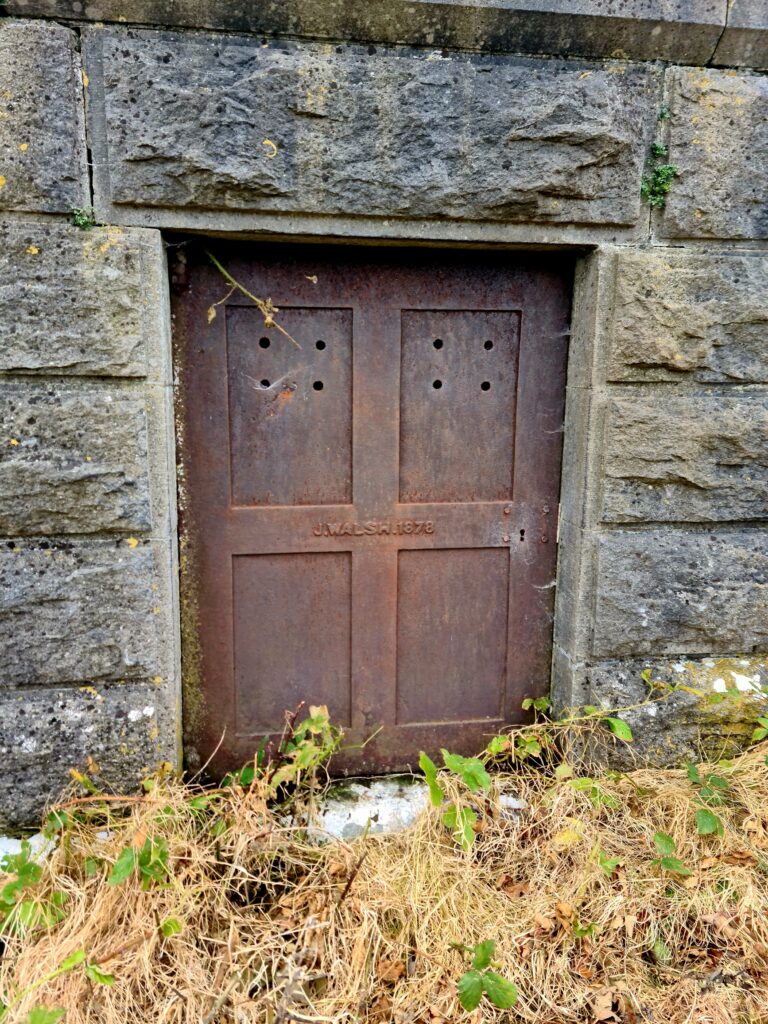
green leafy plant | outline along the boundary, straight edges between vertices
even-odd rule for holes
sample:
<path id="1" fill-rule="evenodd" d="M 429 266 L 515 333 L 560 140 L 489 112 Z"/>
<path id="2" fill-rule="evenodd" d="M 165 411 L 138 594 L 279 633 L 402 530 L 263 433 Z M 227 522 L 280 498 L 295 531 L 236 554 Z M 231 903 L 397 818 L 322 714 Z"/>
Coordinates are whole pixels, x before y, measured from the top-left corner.
<path id="1" fill-rule="evenodd" d="M 460 978 L 457 985 L 460 1004 L 467 1012 L 477 1008 L 484 996 L 498 1009 L 508 1009 L 514 1007 L 517 1001 L 518 995 L 516 986 L 491 969 L 492 961 L 496 945 L 495 940 L 487 940 L 472 947 L 460 946 L 461 952 L 471 958 L 471 967 Z"/>
<path id="2" fill-rule="evenodd" d="M 32 1009 L 27 1017 L 27 1024 L 56 1024 L 64 1015 L 66 1011 L 59 1008 L 51 1009 L 41 1006 L 39 1006 Z"/>
<path id="3" fill-rule="evenodd" d="M 641 179 L 641 198 L 652 207 L 662 210 L 666 205 L 666 199 L 671 189 L 673 181 L 680 169 L 674 164 L 664 163 L 662 164 L 650 164 Z"/>
<path id="4" fill-rule="evenodd" d="M 589 777 L 580 777 L 567 780 L 567 784 L 576 791 L 585 793 L 589 801 L 594 808 L 606 807 L 610 809 L 617 809 L 620 805 L 618 800 L 611 794 L 605 791 L 603 787 L 593 778 Z"/>
<path id="5" fill-rule="evenodd" d="M 753 732 L 751 739 L 753 743 L 759 742 L 768 736 L 768 717 L 758 717 L 757 721 L 758 725 Z"/>
<path id="6" fill-rule="evenodd" d="M 0 890 L 0 934 L 22 933 L 41 928 L 50 928 L 65 917 L 64 906 L 68 898 L 66 892 L 54 892 L 49 899 L 44 900 L 37 896 L 25 897 L 37 887 L 42 877 L 42 867 L 34 858 L 30 844 L 25 839 L 18 854 L 6 855 L 0 862 L 0 871 L 12 877 Z"/>
<path id="7" fill-rule="evenodd" d="M 89 230 L 96 226 L 96 222 L 95 213 L 93 207 L 85 207 L 81 208 L 74 208 L 71 215 L 73 225 L 83 230 Z"/>
<path id="8" fill-rule="evenodd" d="M 475 757 L 469 758 L 441 749 L 445 768 L 459 777 L 472 794 L 487 793 L 491 787 L 491 778 L 481 760 Z M 453 803 L 443 813 L 443 823 L 450 829 L 458 843 L 466 850 L 470 849 L 475 838 L 476 811 L 470 805 Z M 420 752 L 419 765 L 425 776 L 433 806 L 441 807 L 447 797 L 438 780 L 438 767 L 425 752 Z"/>
<path id="9" fill-rule="evenodd" d="M 724 828 L 722 821 L 710 808 L 714 806 L 719 806 L 725 804 L 730 786 L 728 780 L 714 772 L 708 772 L 705 776 L 701 775 L 697 767 L 691 762 L 687 762 L 687 776 L 698 788 L 698 795 L 703 804 L 696 810 L 696 824 L 699 835 L 723 834 Z"/>
<path id="10" fill-rule="evenodd" d="M 147 891 L 154 885 L 166 885 L 170 883 L 171 873 L 167 840 L 162 835 L 156 838 L 147 837 L 140 850 L 133 846 L 126 847 L 122 850 L 109 875 L 108 884 L 112 886 L 120 885 L 136 873 L 140 877 L 142 890 Z"/>
<path id="11" fill-rule="evenodd" d="M 676 855 L 676 844 L 671 836 L 662 832 L 655 832 L 654 837 L 654 843 L 658 856 L 652 861 L 652 865 L 671 873 L 683 877 L 692 875 L 692 871 L 684 865 Z"/>
<path id="12" fill-rule="evenodd" d="M 619 858 L 609 858 L 599 847 L 597 850 L 597 860 L 600 868 L 607 878 L 611 878 L 622 862 Z"/>
<path id="13" fill-rule="evenodd" d="M 327 706 L 309 706 L 309 717 L 297 722 L 299 708 L 290 716 L 283 734 L 275 751 L 271 751 L 268 743 L 262 743 L 253 760 L 238 771 L 227 775 L 223 781 L 224 786 L 238 785 L 247 789 L 257 781 L 265 783 L 270 797 L 274 798 L 287 787 L 297 786 L 302 778 L 311 777 L 339 749 L 343 736 L 342 730 L 331 724 Z"/>

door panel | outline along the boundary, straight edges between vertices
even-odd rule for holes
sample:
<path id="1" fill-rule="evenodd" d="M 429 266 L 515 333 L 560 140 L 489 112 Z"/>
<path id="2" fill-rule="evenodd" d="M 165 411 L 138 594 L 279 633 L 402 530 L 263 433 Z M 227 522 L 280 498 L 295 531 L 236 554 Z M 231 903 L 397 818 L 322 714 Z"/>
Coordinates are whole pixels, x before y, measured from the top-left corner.
<path id="1" fill-rule="evenodd" d="M 336 761 L 337 770 L 383 771 L 416 765 L 419 749 L 474 752 L 506 722 L 522 720 L 521 700 L 548 688 L 571 265 L 563 256 L 326 248 L 216 244 L 216 255 L 246 288 L 278 306 L 277 321 L 298 344 L 266 325 L 255 305 L 236 291 L 207 314 L 229 291 L 222 277 L 194 245 L 187 247 L 188 285 L 174 300 L 176 350 L 181 386 L 179 428 L 184 487 L 184 537 L 191 567 L 184 578 L 188 602 L 198 610 L 197 634 L 184 650 L 198 648 L 205 709 L 194 725 L 193 743 L 218 772 L 248 760 L 264 734 L 280 731 L 284 711 L 299 702 L 326 703 L 354 745 L 377 733 L 364 748 L 346 750 Z"/>

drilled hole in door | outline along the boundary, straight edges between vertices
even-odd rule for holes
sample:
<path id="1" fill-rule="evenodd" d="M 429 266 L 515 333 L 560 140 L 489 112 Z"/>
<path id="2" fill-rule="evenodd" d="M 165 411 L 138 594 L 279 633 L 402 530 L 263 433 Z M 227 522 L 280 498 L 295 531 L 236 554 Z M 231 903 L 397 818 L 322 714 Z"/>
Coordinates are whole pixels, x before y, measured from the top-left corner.
<path id="1" fill-rule="evenodd" d="M 438 338 L 433 341 L 433 345 L 435 349 L 440 349 L 443 347 L 444 343 L 442 339 Z"/>
<path id="2" fill-rule="evenodd" d="M 269 388 L 270 386 L 270 381 L 267 379 L 263 379 L 259 382 L 263 388 Z"/>
<path id="3" fill-rule="evenodd" d="M 269 338 L 265 337 L 261 337 L 259 341 L 259 346 L 263 349 L 269 348 L 271 343 Z"/>
<path id="4" fill-rule="evenodd" d="M 484 349 L 488 351 L 492 350 L 494 346 L 494 345 L 493 341 L 487 339 L 484 343 Z"/>
<path id="5" fill-rule="evenodd" d="M 312 386 L 315 391 L 319 391 L 323 390 L 324 385 L 322 381 L 315 381 Z"/>
<path id="6" fill-rule="evenodd" d="M 491 386 L 490 382 L 488 381 L 483 381 L 481 384 L 481 390 L 486 392 L 490 390 Z"/>
<path id="7" fill-rule="evenodd" d="M 319 340 L 317 341 L 316 342 L 316 349 L 323 351 L 326 347 L 326 342 L 323 340 Z"/>
<path id="8" fill-rule="evenodd" d="M 442 381 L 440 380 L 434 380 L 432 386 L 434 389 L 438 390 L 442 388 Z"/>
<path id="9" fill-rule="evenodd" d="M 525 538 L 525 529 L 521 529 L 520 532 L 520 541 L 523 542 Z"/>

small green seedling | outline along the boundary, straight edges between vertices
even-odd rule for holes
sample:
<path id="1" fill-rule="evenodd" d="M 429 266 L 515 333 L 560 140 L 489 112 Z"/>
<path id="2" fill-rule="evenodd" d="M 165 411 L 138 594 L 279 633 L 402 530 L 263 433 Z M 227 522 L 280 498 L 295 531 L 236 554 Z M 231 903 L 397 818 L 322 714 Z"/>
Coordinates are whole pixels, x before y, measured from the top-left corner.
<path id="1" fill-rule="evenodd" d="M 518 995 L 516 986 L 490 969 L 496 944 L 494 940 L 487 940 L 472 947 L 460 946 L 462 953 L 471 956 L 471 968 L 463 974 L 458 983 L 458 994 L 461 1005 L 467 1012 L 476 1009 L 485 994 L 491 1004 L 500 1009 L 508 1009 L 514 1007 L 517 1001 Z"/>
<path id="2" fill-rule="evenodd" d="M 676 844 L 671 836 L 662 832 L 656 832 L 654 836 L 654 843 L 659 856 L 652 861 L 652 865 L 671 873 L 683 877 L 692 875 L 692 871 L 684 865 L 676 855 Z"/>

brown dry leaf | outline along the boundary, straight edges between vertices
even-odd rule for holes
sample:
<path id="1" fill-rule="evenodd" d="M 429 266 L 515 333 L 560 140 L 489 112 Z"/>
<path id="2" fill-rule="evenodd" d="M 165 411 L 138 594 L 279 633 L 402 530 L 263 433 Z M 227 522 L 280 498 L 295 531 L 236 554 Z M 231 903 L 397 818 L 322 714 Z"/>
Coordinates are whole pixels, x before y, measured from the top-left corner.
<path id="1" fill-rule="evenodd" d="M 564 923 L 570 923 L 575 916 L 575 910 L 569 903 L 562 901 L 556 905 L 556 916 Z"/>
<path id="2" fill-rule="evenodd" d="M 378 962 L 376 970 L 377 975 L 380 981 L 393 983 L 403 977 L 406 971 L 405 964 L 400 960 L 383 959 Z"/>
<path id="3" fill-rule="evenodd" d="M 539 929 L 546 932 L 550 932 L 556 929 L 557 924 L 555 920 L 541 914 L 536 914 L 534 918 L 534 922 Z"/>
<path id="4" fill-rule="evenodd" d="M 519 898 L 529 893 L 529 883 L 526 881 L 518 881 L 512 876 L 508 874 L 503 874 L 496 881 L 496 888 L 502 891 L 511 898 Z"/>
<path id="5" fill-rule="evenodd" d="M 142 828 L 139 828 L 132 839 L 131 844 L 134 849 L 141 850 L 144 846 L 148 837 L 148 833 L 146 829 Z"/>
<path id="6" fill-rule="evenodd" d="M 595 1022 L 620 1022 L 620 1018 L 614 1009 L 615 995 L 612 989 L 604 988 L 597 991 L 592 998 L 591 1003 L 591 1010 L 593 1018 Z"/>

